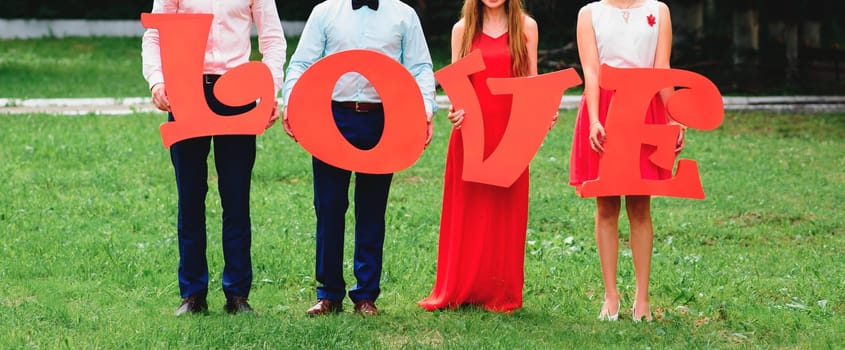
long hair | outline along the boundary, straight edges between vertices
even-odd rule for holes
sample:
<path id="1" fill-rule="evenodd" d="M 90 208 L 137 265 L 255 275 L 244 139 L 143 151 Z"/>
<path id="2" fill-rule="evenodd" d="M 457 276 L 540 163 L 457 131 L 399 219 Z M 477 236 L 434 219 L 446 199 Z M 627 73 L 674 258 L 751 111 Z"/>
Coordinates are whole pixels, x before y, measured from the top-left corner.
<path id="1" fill-rule="evenodd" d="M 528 15 L 523 10 L 522 0 L 506 0 L 505 7 L 505 11 L 508 18 L 508 42 L 512 63 L 512 72 L 514 76 L 526 76 L 529 71 L 528 56 L 524 33 L 524 16 Z M 465 26 L 461 46 L 460 57 L 464 57 L 470 53 L 472 42 L 483 30 L 483 18 L 484 4 L 479 0 L 465 0 L 462 12 L 462 16 Z"/>

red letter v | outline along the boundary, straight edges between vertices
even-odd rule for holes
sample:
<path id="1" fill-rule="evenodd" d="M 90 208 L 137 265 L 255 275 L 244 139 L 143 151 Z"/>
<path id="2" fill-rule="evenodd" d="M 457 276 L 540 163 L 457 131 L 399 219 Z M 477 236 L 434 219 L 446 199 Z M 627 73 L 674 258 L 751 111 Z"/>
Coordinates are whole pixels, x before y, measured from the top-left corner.
<path id="1" fill-rule="evenodd" d="M 484 128 L 480 104 L 468 76 L 483 70 L 485 66 L 480 51 L 474 51 L 462 59 L 436 72 L 435 76 L 449 96 L 456 109 L 464 109 L 466 118 L 461 127 L 464 151 L 463 180 L 489 184 L 504 187 L 510 187 L 525 170 L 536 153 L 549 129 L 553 117 L 557 112 L 562 95 L 567 88 L 580 84 L 581 80 L 573 68 L 533 77 L 505 78 L 492 78 L 486 81 L 493 94 L 510 94 L 514 97 L 507 127 L 496 149 L 485 160 L 484 155 Z"/>

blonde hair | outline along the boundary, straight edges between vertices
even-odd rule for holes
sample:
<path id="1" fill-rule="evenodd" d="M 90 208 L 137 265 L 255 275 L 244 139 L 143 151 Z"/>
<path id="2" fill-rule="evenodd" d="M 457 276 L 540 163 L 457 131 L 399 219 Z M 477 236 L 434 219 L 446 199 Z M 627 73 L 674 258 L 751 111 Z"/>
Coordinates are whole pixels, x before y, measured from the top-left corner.
<path id="1" fill-rule="evenodd" d="M 524 10 L 521 0 L 506 0 L 505 7 L 505 11 L 508 18 L 508 44 L 512 62 L 512 74 L 515 76 L 527 76 L 529 72 L 529 68 L 528 55 L 524 31 L 524 16 L 527 16 Z M 481 0 L 465 0 L 462 10 L 462 17 L 464 21 L 464 30 L 460 53 L 460 57 L 464 57 L 470 53 L 472 44 L 475 37 L 483 31 L 483 16 L 484 6 Z"/>

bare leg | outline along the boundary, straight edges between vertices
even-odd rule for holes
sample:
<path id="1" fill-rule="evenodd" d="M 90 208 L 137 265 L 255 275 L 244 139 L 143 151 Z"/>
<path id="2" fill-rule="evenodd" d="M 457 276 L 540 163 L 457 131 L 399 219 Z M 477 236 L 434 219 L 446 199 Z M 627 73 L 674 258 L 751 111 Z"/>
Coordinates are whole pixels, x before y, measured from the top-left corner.
<path id="1" fill-rule="evenodd" d="M 618 223 L 618 219 L 622 200 L 618 197 L 597 197 L 596 202 L 597 208 L 596 213 L 595 230 L 596 240 L 605 290 L 604 303 L 600 316 L 605 315 L 614 315 L 618 314 L 619 304 L 619 296 L 616 282 L 617 274 L 619 240 Z"/>
<path id="2" fill-rule="evenodd" d="M 636 294 L 634 303 L 635 307 L 633 318 L 638 321 L 644 317 L 648 320 L 651 320 L 650 306 L 649 301 L 649 289 L 650 271 L 653 242 L 653 228 L 650 211 L 650 196 L 626 196 L 626 208 L 630 224 L 630 242 L 635 273 L 636 281 Z"/>

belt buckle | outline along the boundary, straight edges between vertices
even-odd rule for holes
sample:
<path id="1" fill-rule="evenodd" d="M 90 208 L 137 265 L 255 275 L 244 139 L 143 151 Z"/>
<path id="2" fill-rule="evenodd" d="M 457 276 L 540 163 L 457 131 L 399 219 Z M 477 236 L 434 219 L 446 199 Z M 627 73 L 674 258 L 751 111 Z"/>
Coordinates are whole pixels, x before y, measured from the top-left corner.
<path id="1" fill-rule="evenodd" d="M 354 111 L 359 113 L 366 112 L 366 110 L 360 108 L 361 104 L 357 101 L 355 101 L 354 104 Z"/>

